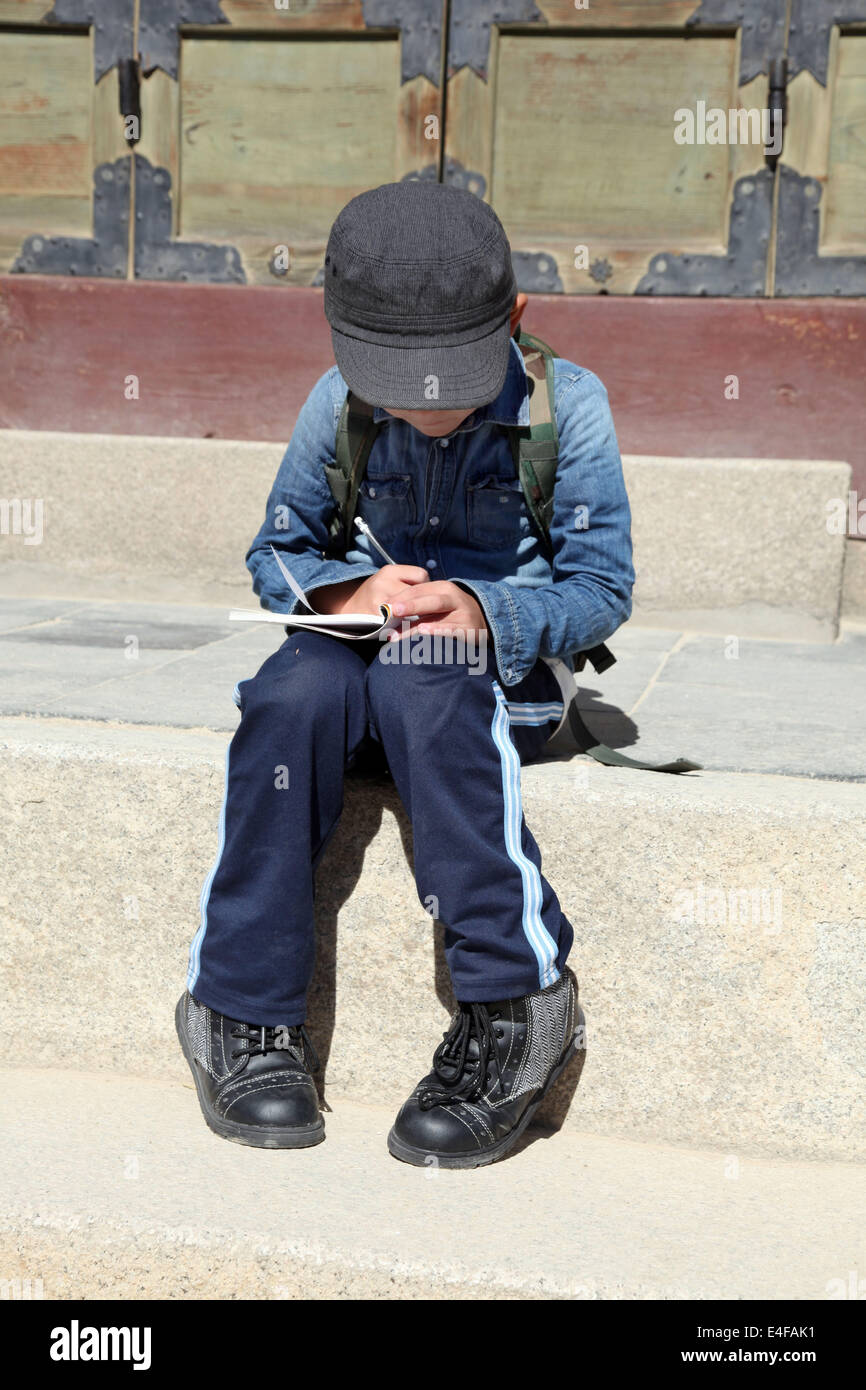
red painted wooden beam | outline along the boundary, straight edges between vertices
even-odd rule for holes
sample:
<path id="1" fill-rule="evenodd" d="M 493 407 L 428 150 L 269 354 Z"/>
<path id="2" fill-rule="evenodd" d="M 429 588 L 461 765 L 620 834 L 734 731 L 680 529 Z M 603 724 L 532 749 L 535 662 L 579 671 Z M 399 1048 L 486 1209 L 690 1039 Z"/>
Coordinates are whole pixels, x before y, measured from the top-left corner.
<path id="1" fill-rule="evenodd" d="M 0 277 L 0 427 L 287 441 L 304 396 L 333 359 L 320 290 L 117 282 L 17 275 Z M 863 409 L 866 374 L 866 300 L 760 300 L 535 296 L 525 312 L 526 327 L 550 341 L 561 354 L 597 372 L 608 388 L 622 452 L 687 456 L 736 456 L 845 459 L 852 463 L 857 491 L 866 495 L 866 434 Z M 725 378 L 738 377 L 739 399 L 725 399 Z M 125 381 L 138 377 L 139 399 L 125 399 Z"/>

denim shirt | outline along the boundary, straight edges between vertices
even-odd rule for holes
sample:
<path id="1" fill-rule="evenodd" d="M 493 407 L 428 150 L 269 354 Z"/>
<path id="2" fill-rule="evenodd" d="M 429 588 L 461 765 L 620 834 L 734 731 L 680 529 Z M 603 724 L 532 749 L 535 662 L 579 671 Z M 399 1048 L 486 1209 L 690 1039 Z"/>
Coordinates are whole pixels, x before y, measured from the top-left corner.
<path id="1" fill-rule="evenodd" d="M 555 407 L 559 438 L 559 457 L 551 527 L 552 557 L 527 509 L 504 425 L 529 425 L 528 383 L 521 351 L 512 338 L 506 379 L 497 399 L 475 410 L 447 437 L 431 439 L 377 406 L 373 417 L 383 423 L 371 449 L 356 508 L 395 563 L 425 567 L 432 580 L 449 580 L 473 594 L 483 611 L 493 639 L 497 667 L 505 686 L 524 680 L 540 656 L 569 659 L 572 654 L 605 641 L 630 615 L 634 580 L 629 505 L 607 393 L 596 375 L 566 360 L 555 358 Z M 330 556 L 328 527 L 336 509 L 323 466 L 334 462 L 336 428 L 348 388 L 336 366 L 321 376 L 302 407 L 267 503 L 266 518 L 245 559 L 263 607 L 292 614 L 301 607 L 285 584 L 269 547 L 284 553 L 286 565 L 308 595 L 321 586 L 368 577 L 385 563 L 362 533 L 354 532 L 344 557 Z"/>

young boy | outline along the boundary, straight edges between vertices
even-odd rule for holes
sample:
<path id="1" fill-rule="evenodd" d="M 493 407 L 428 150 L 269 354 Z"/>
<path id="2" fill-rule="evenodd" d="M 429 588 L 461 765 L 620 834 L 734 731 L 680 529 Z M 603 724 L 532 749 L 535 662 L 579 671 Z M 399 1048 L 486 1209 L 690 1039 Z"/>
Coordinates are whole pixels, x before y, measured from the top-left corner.
<path id="1" fill-rule="evenodd" d="M 344 771 L 368 748 L 379 744 L 413 826 L 416 888 L 423 902 L 435 898 L 458 1008 L 427 1075 L 404 1104 L 387 1139 L 391 1153 L 408 1163 L 470 1168 L 497 1160 L 513 1146 L 549 1085 L 577 1051 L 577 984 L 566 964 L 574 933 L 541 869 L 539 850 L 522 817 L 519 764 L 541 756 L 564 711 L 554 664 L 604 641 L 630 614 L 633 581 L 629 506 L 605 389 L 591 372 L 556 358 L 555 403 L 559 453 L 549 545 L 531 517 L 518 479 L 507 426 L 528 427 L 531 381 L 514 334 L 527 299 L 516 292 L 509 243 L 493 210 L 469 192 L 427 181 L 408 181 L 375 188 L 349 201 L 332 227 L 326 254 L 324 299 L 337 365 L 318 380 L 301 411 L 268 502 L 266 519 L 246 558 L 264 607 L 292 614 L 299 608 L 272 554 L 273 546 L 321 613 L 374 613 L 386 602 L 403 623 L 402 649 L 297 630 L 238 691 L 241 720 L 229 750 L 218 859 L 202 892 L 201 924 L 191 949 L 188 989 L 177 1005 L 177 1028 L 207 1122 L 222 1137 L 261 1147 L 301 1147 L 324 1138 L 303 1020 L 314 955 L 313 873 L 341 815 Z M 349 535 L 335 554 L 330 528 L 337 510 L 325 469 L 334 465 L 336 430 L 348 389 L 381 421 L 357 495 L 357 512 L 394 563 L 386 562 L 365 533 Z M 288 767 L 288 786 L 274 786 L 278 766 Z"/>

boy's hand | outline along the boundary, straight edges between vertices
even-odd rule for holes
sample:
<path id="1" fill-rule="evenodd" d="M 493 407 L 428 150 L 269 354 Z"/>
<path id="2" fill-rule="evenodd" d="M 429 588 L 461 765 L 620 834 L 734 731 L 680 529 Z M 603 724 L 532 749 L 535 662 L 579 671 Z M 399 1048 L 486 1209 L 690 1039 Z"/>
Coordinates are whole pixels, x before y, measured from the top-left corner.
<path id="1" fill-rule="evenodd" d="M 391 634 L 394 639 L 418 633 L 443 634 L 461 632 L 487 634 L 488 629 L 483 610 L 471 594 L 449 581 L 428 582 L 422 589 L 391 602 L 394 614 L 399 617 L 417 614 L 420 621 L 409 626 L 402 632 Z"/>
<path id="2" fill-rule="evenodd" d="M 424 568 L 406 565 L 385 565 L 374 574 L 361 581 L 351 580 L 340 584 L 325 586 L 316 592 L 313 599 L 314 605 L 319 612 L 324 614 L 355 613 L 376 613 L 383 603 L 391 603 L 396 596 L 410 593 L 412 586 L 429 583 L 429 574 Z"/>

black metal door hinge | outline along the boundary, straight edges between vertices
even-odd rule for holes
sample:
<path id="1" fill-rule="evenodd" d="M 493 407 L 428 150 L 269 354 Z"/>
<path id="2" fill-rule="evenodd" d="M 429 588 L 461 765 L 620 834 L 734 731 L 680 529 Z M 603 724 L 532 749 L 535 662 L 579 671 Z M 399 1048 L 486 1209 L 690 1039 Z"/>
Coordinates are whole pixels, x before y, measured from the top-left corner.
<path id="1" fill-rule="evenodd" d="M 787 57 L 783 55 L 772 59 L 769 66 L 768 114 L 768 137 L 765 149 L 765 162 L 774 172 L 781 155 L 784 141 L 784 133 L 787 123 L 787 98 L 788 64 Z"/>
<path id="2" fill-rule="evenodd" d="M 124 122 L 124 138 L 132 149 L 141 138 L 140 68 L 138 62 L 132 58 L 123 58 L 117 64 L 118 74 L 119 110 Z"/>

